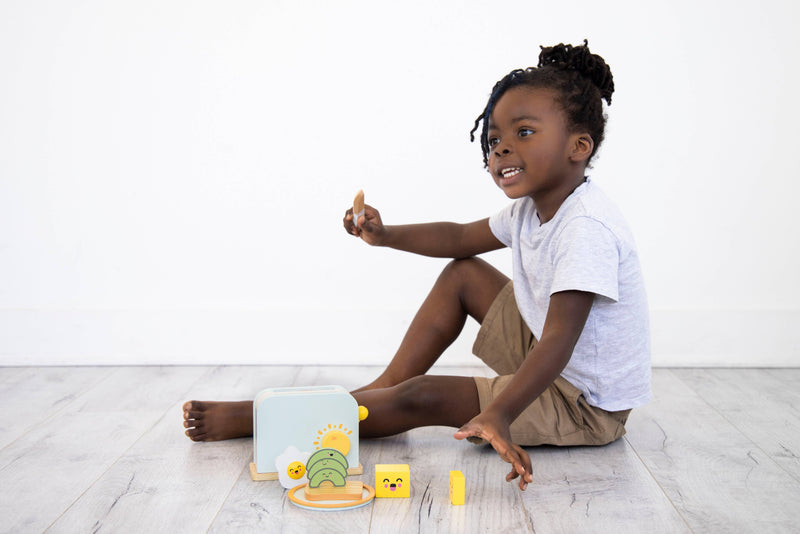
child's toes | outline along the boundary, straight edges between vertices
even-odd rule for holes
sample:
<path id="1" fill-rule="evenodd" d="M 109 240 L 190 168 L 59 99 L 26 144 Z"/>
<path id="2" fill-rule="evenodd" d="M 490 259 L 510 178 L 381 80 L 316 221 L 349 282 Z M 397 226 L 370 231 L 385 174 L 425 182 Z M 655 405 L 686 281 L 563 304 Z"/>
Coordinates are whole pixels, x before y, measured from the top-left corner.
<path id="1" fill-rule="evenodd" d="M 187 430 L 186 429 L 185 433 L 187 437 L 194 441 L 204 441 L 206 434 L 200 430 L 196 428 L 191 428 Z"/>
<path id="2" fill-rule="evenodd" d="M 198 420 L 203 418 L 205 412 L 197 410 L 187 410 L 189 411 L 184 411 L 184 419 L 189 420 Z"/>

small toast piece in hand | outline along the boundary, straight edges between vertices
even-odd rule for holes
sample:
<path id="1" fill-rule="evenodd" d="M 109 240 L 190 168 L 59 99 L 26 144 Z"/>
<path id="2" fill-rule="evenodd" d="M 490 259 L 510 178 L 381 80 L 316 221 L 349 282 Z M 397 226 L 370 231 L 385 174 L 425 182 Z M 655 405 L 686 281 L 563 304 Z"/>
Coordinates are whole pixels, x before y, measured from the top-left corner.
<path id="1" fill-rule="evenodd" d="M 364 215 L 364 194 L 363 190 L 359 190 L 354 199 L 353 204 L 353 221 L 357 228 L 358 225 L 358 218 Z"/>

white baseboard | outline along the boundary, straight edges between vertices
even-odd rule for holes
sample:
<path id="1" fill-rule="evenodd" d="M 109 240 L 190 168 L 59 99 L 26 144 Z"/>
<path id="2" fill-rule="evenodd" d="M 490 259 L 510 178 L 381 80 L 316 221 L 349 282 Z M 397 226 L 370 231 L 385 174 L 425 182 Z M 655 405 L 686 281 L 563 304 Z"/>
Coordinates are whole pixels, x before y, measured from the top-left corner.
<path id="1" fill-rule="evenodd" d="M 380 365 L 388 363 L 414 315 L 404 310 L 368 310 L 270 309 L 241 311 L 157 310 L 40 311 L 26 310 L 0 310 L 0 365 L 181 365 L 252 364 L 256 365 L 305 364 L 353 365 L 368 364 Z M 465 360 L 469 361 L 470 342 L 466 347 Z M 451 349 L 461 348 L 463 341 Z"/>
<path id="2" fill-rule="evenodd" d="M 654 366 L 703 367 L 800 367 L 800 310 L 702 310 L 680 311 L 654 311 L 651 315 Z"/>
<path id="3" fill-rule="evenodd" d="M 273 364 L 386 365 L 402 338 L 415 310 L 366 310 L 272 309 L 255 311 L 139 310 L 77 310 L 0 310 L 0 365 L 108 365 Z M 656 311 L 652 313 L 653 366 L 766 367 L 800 367 L 800 310 L 741 311 Z M 463 365 L 477 363 L 470 350 L 478 327 L 469 322 L 462 336 L 439 361 L 444 365 Z"/>

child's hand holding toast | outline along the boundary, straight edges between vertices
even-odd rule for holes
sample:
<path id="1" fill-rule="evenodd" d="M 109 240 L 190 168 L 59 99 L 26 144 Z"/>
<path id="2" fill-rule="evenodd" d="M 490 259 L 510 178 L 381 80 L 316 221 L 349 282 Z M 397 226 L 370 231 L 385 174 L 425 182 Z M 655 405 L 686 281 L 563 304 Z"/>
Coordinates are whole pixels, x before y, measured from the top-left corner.
<path id="1" fill-rule="evenodd" d="M 349 234 L 359 237 L 367 243 L 371 245 L 381 245 L 385 232 L 385 228 L 380 217 L 379 211 L 368 205 L 364 204 L 364 195 L 362 191 L 359 191 L 354 200 L 353 207 L 347 210 L 343 221 L 344 227 Z"/>

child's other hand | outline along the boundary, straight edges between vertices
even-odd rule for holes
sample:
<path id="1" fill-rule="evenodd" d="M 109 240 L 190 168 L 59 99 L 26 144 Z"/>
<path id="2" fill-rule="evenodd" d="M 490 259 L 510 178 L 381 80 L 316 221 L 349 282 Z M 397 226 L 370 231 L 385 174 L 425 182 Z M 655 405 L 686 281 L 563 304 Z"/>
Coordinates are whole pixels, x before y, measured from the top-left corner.
<path id="1" fill-rule="evenodd" d="M 344 227 L 349 234 L 359 237 L 368 244 L 373 245 L 381 245 L 385 234 L 385 228 L 383 224 L 378 211 L 369 205 L 365 205 L 364 214 L 358 219 L 358 225 L 355 224 L 353 217 L 353 208 L 348 209 L 343 220 Z"/>
<path id="2" fill-rule="evenodd" d="M 458 440 L 470 437 L 477 437 L 482 438 L 489 442 L 502 459 L 512 465 L 512 469 L 506 477 L 507 482 L 520 477 L 519 486 L 521 490 L 525 490 L 527 486 L 532 480 L 532 469 L 530 456 L 525 450 L 511 441 L 509 426 L 496 422 L 490 417 L 481 413 L 459 429 L 453 436 Z"/>

